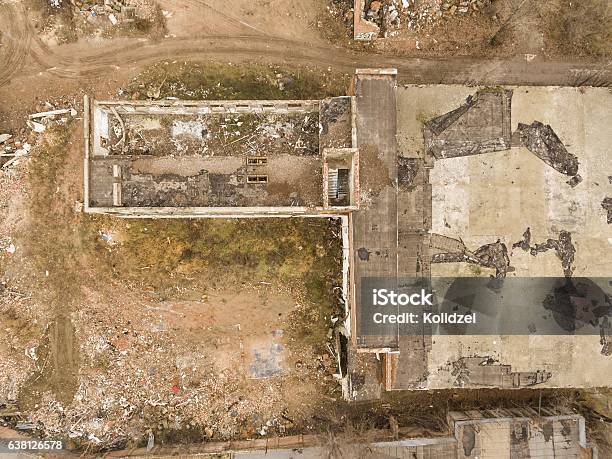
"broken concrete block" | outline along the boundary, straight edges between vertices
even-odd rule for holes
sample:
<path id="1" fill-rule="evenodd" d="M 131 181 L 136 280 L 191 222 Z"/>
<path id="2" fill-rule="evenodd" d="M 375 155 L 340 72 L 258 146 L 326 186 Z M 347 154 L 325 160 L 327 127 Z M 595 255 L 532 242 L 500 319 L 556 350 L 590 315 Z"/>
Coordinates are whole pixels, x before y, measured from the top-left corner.
<path id="1" fill-rule="evenodd" d="M 34 131 L 34 132 L 41 133 L 45 131 L 46 130 L 46 126 L 44 124 L 28 120 L 27 123 L 28 127 Z"/>
<path id="2" fill-rule="evenodd" d="M 0 137 L 0 144 L 4 143 L 5 142 L 11 138 L 12 138 L 12 135 L 8 134 L 1 134 Z"/>
<path id="3" fill-rule="evenodd" d="M 70 109 L 57 109 L 59 110 L 54 110 L 43 112 L 33 114 L 29 115 L 30 120 L 31 119 L 42 118 L 50 116 L 60 115 L 70 113 Z"/>

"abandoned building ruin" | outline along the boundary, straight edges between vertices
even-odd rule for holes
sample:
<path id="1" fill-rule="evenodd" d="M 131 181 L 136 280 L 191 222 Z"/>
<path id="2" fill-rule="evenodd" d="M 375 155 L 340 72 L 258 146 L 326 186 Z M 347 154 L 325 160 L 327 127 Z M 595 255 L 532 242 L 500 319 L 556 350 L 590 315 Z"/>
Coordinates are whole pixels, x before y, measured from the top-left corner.
<path id="1" fill-rule="evenodd" d="M 383 439 L 366 444 L 344 442 L 335 446 L 339 457 L 417 459 L 496 459 L 501 457 L 524 458 L 554 458 L 559 459 L 582 458 L 598 458 L 599 449 L 587 441 L 585 419 L 569 411 L 558 411 L 515 408 L 511 409 L 452 411 L 447 415 L 448 431 L 444 436 L 432 436 L 403 438 L 407 429 L 399 427 L 394 438 Z M 329 452 L 313 434 L 300 436 L 277 438 L 275 442 L 270 439 L 259 439 L 237 442 L 237 451 L 230 457 L 238 459 L 256 459 L 269 456 L 278 459 L 293 459 L 297 457 L 316 458 L 329 458 Z M 219 444 L 211 443 L 210 452 L 220 452 Z"/>
<path id="2" fill-rule="evenodd" d="M 426 326 L 409 336 L 399 334 L 396 323 L 379 335 L 359 335 L 360 288 L 364 278 L 429 278 L 433 264 L 465 262 L 494 270 L 499 279 L 513 271 L 505 242 L 498 239 L 477 247 L 467 247 L 462 240 L 432 232 L 432 185 L 428 177 L 436 162 L 524 147 L 556 172 L 576 178 L 580 167 L 577 156 L 569 152 L 551 126 L 536 120 L 511 131 L 513 89 L 496 88 L 477 90 L 460 106 L 422 122 L 420 150 L 403 151 L 398 142 L 398 132 L 404 128 L 398 123 L 398 99 L 397 72 L 393 69 L 357 69 L 348 95 L 321 100 L 219 101 L 152 100 L 146 101 L 85 101 L 85 211 L 125 217 L 169 218 L 329 217 L 342 219 L 345 320 L 337 331 L 341 377 L 345 397 L 351 401 L 378 398 L 383 390 L 471 387 L 515 388 L 561 384 L 554 374 L 565 370 L 545 366 L 548 353 L 546 346 L 556 346 L 553 339 L 533 343 L 534 355 L 527 361 L 517 358 L 517 363 L 491 358 L 486 344 L 470 344 L 464 337 L 436 338 Z M 552 249 L 562 261 L 565 274 L 571 276 L 575 249 L 569 232 L 532 247 L 528 234 L 514 246 L 534 254 Z M 575 370 L 595 377 L 603 372 L 596 364 L 610 366 L 610 359 L 594 362 L 590 370 L 581 367 Z M 524 346 L 530 338 L 517 336 L 500 340 L 508 346 Z M 606 359 L 589 340 L 593 359 Z M 568 377 L 565 388 L 587 384 Z"/>

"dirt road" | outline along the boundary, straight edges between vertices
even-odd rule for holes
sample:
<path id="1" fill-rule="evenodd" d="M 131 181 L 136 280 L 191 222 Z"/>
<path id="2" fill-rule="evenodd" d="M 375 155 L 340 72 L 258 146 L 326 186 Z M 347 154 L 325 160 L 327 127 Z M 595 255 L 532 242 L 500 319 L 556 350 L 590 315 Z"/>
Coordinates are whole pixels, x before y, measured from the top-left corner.
<path id="1" fill-rule="evenodd" d="M 598 63 L 533 60 L 529 62 L 523 57 L 507 60 L 496 59 L 488 60 L 469 58 L 427 59 L 398 57 L 361 53 L 330 45 L 319 40 L 304 40 L 304 33 L 298 33 L 296 39 L 278 35 L 276 29 L 268 32 L 232 16 L 224 20 L 234 28 L 220 28 L 224 33 L 191 38 L 170 36 L 159 41 L 144 39 L 121 39 L 98 41 L 84 41 L 52 48 L 47 46 L 38 38 L 28 21 L 27 14 L 18 4 L 0 4 L 0 28 L 3 32 L 3 44 L 0 48 L 0 98 L 4 99 L 23 85 L 32 88 L 58 79 L 77 80 L 84 84 L 90 80 L 125 72 L 131 73 L 142 66 L 161 59 L 220 59 L 233 62 L 254 61 L 329 66 L 338 70 L 350 72 L 357 67 L 395 67 L 399 69 L 400 83 L 487 84 L 568 85 L 612 85 L 611 63 Z"/>
<path id="2" fill-rule="evenodd" d="M 6 68 L 0 82 L 3 87 L 9 85 L 11 79 L 32 76 L 32 70 L 38 71 L 37 78 L 44 79 L 55 77 L 85 80 L 114 72 L 121 68 L 133 69 L 161 59 L 220 59 L 233 62 L 250 61 L 281 62 L 295 64 L 330 66 L 342 71 L 351 71 L 358 67 L 398 67 L 401 83 L 432 84 L 467 84 L 586 85 L 612 86 L 612 73 L 610 64 L 560 61 L 528 61 L 520 58 L 509 60 L 496 59 L 490 60 L 467 58 L 429 59 L 391 57 L 358 53 L 325 45 L 310 45 L 287 39 L 248 35 L 236 36 L 214 36 L 198 39 L 169 38 L 157 43 L 146 40 L 133 41 L 115 40 L 105 43 L 103 47 L 90 47 L 85 42 L 40 52 L 34 47 L 27 49 L 28 44 L 37 43 L 29 36 L 15 46 L 16 54 L 21 52 L 29 55 L 11 57 L 15 64 Z M 27 57 L 32 61 L 32 66 L 26 65 Z"/>

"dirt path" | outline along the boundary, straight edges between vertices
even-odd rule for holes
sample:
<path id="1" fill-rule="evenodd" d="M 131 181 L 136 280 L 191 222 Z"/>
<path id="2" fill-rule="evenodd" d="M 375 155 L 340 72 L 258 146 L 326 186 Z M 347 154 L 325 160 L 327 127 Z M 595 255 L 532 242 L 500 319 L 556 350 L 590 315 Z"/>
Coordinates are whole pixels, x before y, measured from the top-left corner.
<path id="1" fill-rule="evenodd" d="M 28 52 L 31 61 L 25 67 L 23 63 L 28 56 L 18 56 L 33 40 L 27 36 L 13 48 L 17 50 L 10 58 L 18 64 L 5 68 L 0 83 L 2 89 L 58 78 L 86 81 L 113 74 L 121 70 L 131 70 L 162 59 L 221 59 L 233 62 L 248 61 L 281 62 L 295 64 L 329 66 L 342 71 L 351 71 L 358 67 L 398 67 L 401 83 L 432 84 L 470 84 L 585 85 L 612 86 L 612 74 L 610 63 L 598 63 L 550 61 L 527 61 L 523 59 L 504 60 L 500 59 L 484 60 L 469 58 L 429 59 L 392 57 L 377 55 L 358 54 L 341 49 L 324 46 L 306 46 L 300 42 L 277 38 L 245 35 L 232 37 L 214 36 L 203 39 L 166 39 L 162 42 L 115 40 L 107 42 L 104 47 L 92 47 L 85 43 L 64 46 L 42 53 L 32 49 Z"/>
<path id="2" fill-rule="evenodd" d="M 523 59 L 497 59 L 487 60 L 468 58 L 428 59 L 393 57 L 378 55 L 359 54 L 339 48 L 312 45 L 281 38 L 243 35 L 234 37 L 212 36 L 201 39 L 166 39 L 162 42 L 117 40 L 109 41 L 103 48 L 90 46 L 86 43 L 66 45 L 43 54 L 31 49 L 30 53 L 34 61 L 31 66 L 41 73 L 37 75 L 38 80 L 53 77 L 86 80 L 127 68 L 133 69 L 163 59 L 221 59 L 235 62 L 248 60 L 324 66 L 330 66 L 343 71 L 351 71 L 358 67 L 398 67 L 401 83 L 434 84 L 520 84 L 543 85 L 612 85 L 612 72 L 610 64 L 563 61 L 527 61 Z M 29 66 L 25 68 L 14 68 L 12 78 L 32 76 Z M 6 85 L 6 76 L 0 85 Z"/>
<path id="3" fill-rule="evenodd" d="M 51 325 L 50 332 L 50 349 L 53 366 L 50 381 L 50 386 L 54 388 L 56 396 L 61 403 L 68 405 L 72 400 L 78 385 L 78 347 L 75 341 L 74 327 L 69 317 L 61 313 Z"/>
<path id="4" fill-rule="evenodd" d="M 0 98 L 10 100 L 10 94 L 20 94 L 20 89 L 42 87 L 48 82 L 58 83 L 58 79 L 79 81 L 82 85 L 92 80 L 134 71 L 139 67 L 164 58 L 181 59 L 221 59 L 233 62 L 252 61 L 330 66 L 338 70 L 350 72 L 357 67 L 395 67 L 399 69 L 400 83 L 489 84 L 567 85 L 612 85 L 612 71 L 609 63 L 594 63 L 563 61 L 527 61 L 523 58 L 508 60 L 497 59 L 487 60 L 467 58 L 430 59 L 395 57 L 354 52 L 317 41 L 306 40 L 304 30 L 296 34 L 297 39 L 279 36 L 278 27 L 253 25 L 225 12 L 221 18 L 226 26 L 218 28 L 223 33 L 209 34 L 197 38 L 169 37 L 157 42 L 145 39 L 120 39 L 92 42 L 84 41 L 52 48 L 48 47 L 37 37 L 27 18 L 27 13 L 16 4 L 0 4 L 0 28 L 4 29 L 3 45 L 0 49 Z M 199 8 L 209 8 L 209 3 L 190 1 Z M 214 17 L 219 11 L 210 7 Z M 182 19 L 175 27 L 184 25 Z"/>
<path id="5" fill-rule="evenodd" d="M 0 3 L 0 30 L 2 31 L 0 52 L 0 86 L 9 81 L 10 77 L 21 69 L 29 52 L 32 37 L 29 32 L 29 28 L 22 12 L 18 11 L 17 7 L 13 5 Z"/>
<path id="6" fill-rule="evenodd" d="M 320 9 L 319 0 L 303 0 L 298 3 L 279 0 L 274 0 L 274 6 L 270 0 L 263 1 L 243 0 L 228 0 L 221 5 L 215 2 L 200 0 L 162 0 L 158 2 L 161 8 L 167 12 L 166 24 L 169 36 L 176 37 L 192 37 L 224 34 L 229 36 L 247 33 L 254 35 L 269 36 L 275 36 L 287 38 L 299 38 L 305 41 L 315 41 L 319 39 L 316 31 L 306 25 L 316 20 L 316 12 Z M 193 17 L 203 18 L 203 20 L 193 21 Z M 274 14 L 269 13 L 274 10 Z"/>

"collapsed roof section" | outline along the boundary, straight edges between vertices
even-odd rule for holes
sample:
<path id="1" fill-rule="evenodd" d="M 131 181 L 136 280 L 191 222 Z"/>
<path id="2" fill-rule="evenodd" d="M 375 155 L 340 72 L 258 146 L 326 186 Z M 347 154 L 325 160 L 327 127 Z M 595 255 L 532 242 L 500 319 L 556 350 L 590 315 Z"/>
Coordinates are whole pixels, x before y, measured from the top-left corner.
<path id="1" fill-rule="evenodd" d="M 136 102 L 94 101 L 87 110 L 86 211 L 131 216 L 234 216 L 315 215 L 329 213 L 332 207 L 334 215 L 357 207 L 358 154 L 353 147 L 354 132 L 351 97 L 339 97 L 320 101 L 142 101 Z"/>
<path id="2" fill-rule="evenodd" d="M 425 123 L 424 132 L 425 144 L 432 155 L 438 159 L 466 156 L 510 149 L 511 143 L 511 108 L 512 90 L 496 89 L 480 91 L 473 96 L 469 96 L 463 105 L 445 114 L 432 119 Z"/>
<path id="3" fill-rule="evenodd" d="M 538 121 L 534 121 L 530 126 L 519 122 L 517 131 L 521 145 L 522 145 L 549 165 L 559 172 L 571 176 L 577 176 L 579 164 L 577 157 L 569 152 L 565 147 L 550 125 L 545 125 Z"/>
<path id="4" fill-rule="evenodd" d="M 514 136 L 511 130 L 511 113 L 513 91 L 499 88 L 483 89 L 468 97 L 464 104 L 451 111 L 426 122 L 423 129 L 424 142 L 428 152 L 436 159 L 452 158 L 508 150 L 514 145 L 524 147 L 560 173 L 574 177 L 573 187 L 583 179 L 578 175 L 579 159 L 568 151 L 550 125 L 546 125 L 536 120 L 530 125 L 519 123 Z"/>

